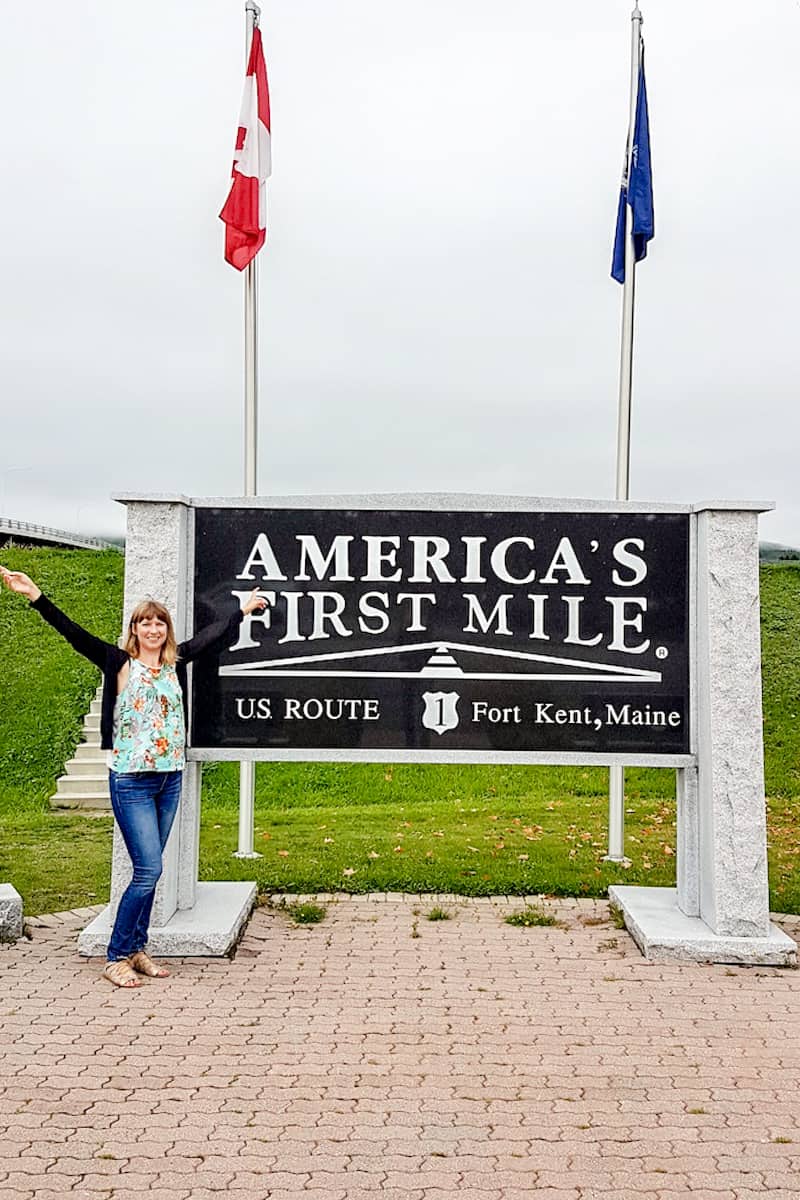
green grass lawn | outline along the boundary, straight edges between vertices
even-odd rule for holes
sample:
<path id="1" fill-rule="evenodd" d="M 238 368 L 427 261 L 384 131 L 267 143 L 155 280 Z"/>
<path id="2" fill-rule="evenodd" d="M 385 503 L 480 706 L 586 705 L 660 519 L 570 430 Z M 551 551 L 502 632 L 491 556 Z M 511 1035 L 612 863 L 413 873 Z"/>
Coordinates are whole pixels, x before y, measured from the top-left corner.
<path id="1" fill-rule="evenodd" d="M 255 878 L 263 891 L 405 890 L 426 892 L 602 895 L 612 882 L 673 884 L 675 875 L 674 771 L 630 769 L 626 775 L 626 849 L 631 861 L 627 868 L 601 862 L 606 847 L 607 771 L 594 768 L 308 764 L 258 764 L 255 847 L 264 856 L 256 862 L 235 860 L 238 786 L 236 765 L 214 764 L 205 769 L 200 874 L 203 879 Z M 14 882 L 31 914 L 105 900 L 109 887 L 111 819 L 51 813 L 46 802 L 79 734 L 80 720 L 98 676 L 22 603 L 6 593 L 0 598 L 1 678 L 0 721 L 0 880 Z M 800 791 L 800 670 L 795 657 L 800 638 L 800 568 L 784 565 L 762 569 L 766 762 L 772 908 L 800 912 L 800 831 L 797 820 Z M 68 612 L 100 634 L 113 639 L 120 625 L 122 556 L 89 551 L 3 550 L 2 562 L 30 572 Z"/>
<path id="2" fill-rule="evenodd" d="M 236 766 L 218 764 L 207 770 L 201 862 L 202 878 L 255 878 L 264 890 L 307 892 L 319 890 L 456 892 L 471 895 L 535 893 L 599 895 L 614 881 L 670 883 L 674 878 L 675 807 L 670 800 L 631 787 L 627 795 L 629 868 L 602 862 L 606 847 L 606 772 L 576 772 L 581 787 L 565 789 L 556 769 L 522 767 L 418 766 L 260 766 L 258 774 L 255 847 L 264 858 L 258 863 L 231 861 L 230 852 L 236 837 L 236 807 L 227 800 L 236 781 Z M 675 773 L 664 773 L 663 784 L 670 789 Z"/>

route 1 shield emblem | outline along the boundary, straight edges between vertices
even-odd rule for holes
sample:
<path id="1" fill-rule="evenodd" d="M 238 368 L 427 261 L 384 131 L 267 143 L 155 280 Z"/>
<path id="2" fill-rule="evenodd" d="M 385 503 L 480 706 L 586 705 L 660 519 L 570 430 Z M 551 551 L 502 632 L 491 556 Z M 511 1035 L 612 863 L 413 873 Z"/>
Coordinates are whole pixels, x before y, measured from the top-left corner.
<path id="1" fill-rule="evenodd" d="M 460 697 L 457 692 L 425 692 L 422 697 L 425 703 L 425 708 L 422 715 L 422 725 L 440 735 L 458 726 L 459 722 L 457 711 L 457 704 Z"/>

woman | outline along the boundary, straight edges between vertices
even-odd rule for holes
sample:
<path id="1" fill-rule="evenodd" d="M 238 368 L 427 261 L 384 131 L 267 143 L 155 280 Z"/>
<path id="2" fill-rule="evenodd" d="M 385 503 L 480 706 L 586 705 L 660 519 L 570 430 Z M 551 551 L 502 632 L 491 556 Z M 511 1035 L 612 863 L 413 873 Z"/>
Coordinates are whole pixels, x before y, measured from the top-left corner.
<path id="1" fill-rule="evenodd" d="M 0 575 L 11 591 L 27 597 L 35 608 L 75 649 L 101 669 L 104 683 L 101 723 L 101 747 L 110 751 L 109 773 L 112 807 L 133 865 L 133 877 L 120 900 L 108 949 L 104 977 L 119 987 L 141 987 L 140 975 L 162 979 L 170 972 L 152 961 L 145 949 L 156 886 L 162 871 L 162 856 L 179 804 L 186 743 L 185 721 L 188 662 L 235 642 L 243 615 L 265 608 L 266 602 L 254 589 L 241 609 L 201 630 L 191 640 L 177 645 L 169 610 L 154 600 L 141 601 L 131 615 L 123 650 L 88 633 L 59 610 L 27 575 L 0 567 Z"/>

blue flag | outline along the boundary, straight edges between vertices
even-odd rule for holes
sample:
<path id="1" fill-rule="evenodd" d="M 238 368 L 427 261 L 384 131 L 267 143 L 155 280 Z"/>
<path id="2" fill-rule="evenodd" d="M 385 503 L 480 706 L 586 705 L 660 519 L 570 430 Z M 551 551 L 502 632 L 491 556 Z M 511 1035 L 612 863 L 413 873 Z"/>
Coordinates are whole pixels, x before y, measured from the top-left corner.
<path id="1" fill-rule="evenodd" d="M 644 53 L 643 49 L 639 72 L 636 108 L 630 164 L 629 178 L 623 180 L 619 198 L 611 274 L 620 284 L 625 282 L 625 251 L 626 203 L 630 204 L 632 212 L 632 231 L 635 262 L 646 258 L 648 241 L 654 237 L 654 216 L 649 127 L 644 65 Z"/>

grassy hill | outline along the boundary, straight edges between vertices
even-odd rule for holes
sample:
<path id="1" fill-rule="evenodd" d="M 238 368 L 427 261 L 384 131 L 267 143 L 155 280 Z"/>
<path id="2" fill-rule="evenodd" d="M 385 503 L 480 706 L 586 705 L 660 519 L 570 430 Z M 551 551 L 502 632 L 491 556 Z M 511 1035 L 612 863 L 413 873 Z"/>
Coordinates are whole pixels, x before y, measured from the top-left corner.
<path id="1" fill-rule="evenodd" d="M 81 657 L 29 607 L 28 602 L 3 589 L 0 599 L 0 794 L 0 811 L 41 809 L 46 803 L 66 760 L 71 757 L 80 735 L 82 719 L 101 677 L 99 671 Z M 73 618 L 102 637 L 115 642 L 120 632 L 124 560 L 120 553 L 43 548 L 3 548 L 1 562 L 11 570 L 24 570 Z"/>
<path id="2" fill-rule="evenodd" d="M 628 868 L 604 863 L 608 772 L 591 768 L 311 764 L 260 764 L 257 772 L 256 843 L 264 857 L 257 863 L 234 860 L 238 790 L 235 764 L 216 764 L 205 769 L 200 871 L 204 879 L 256 878 L 263 890 L 412 890 L 416 891 L 603 894 L 610 882 L 670 884 L 674 883 L 675 820 L 673 771 L 630 769 L 626 774 Z M 17 598 L 4 591 L 0 603 L 0 880 L 11 880 L 25 898 L 27 912 L 46 911 L 104 899 L 108 890 L 110 819 L 50 813 L 46 802 L 79 736 L 81 720 L 99 675 Z M 762 566 L 762 615 L 766 770 L 773 910 L 800 912 L 800 662 L 800 565 Z M 3 552 L 5 565 L 28 571 L 76 620 L 114 641 L 120 626 L 123 559 L 116 553 L 17 549 Z"/>

